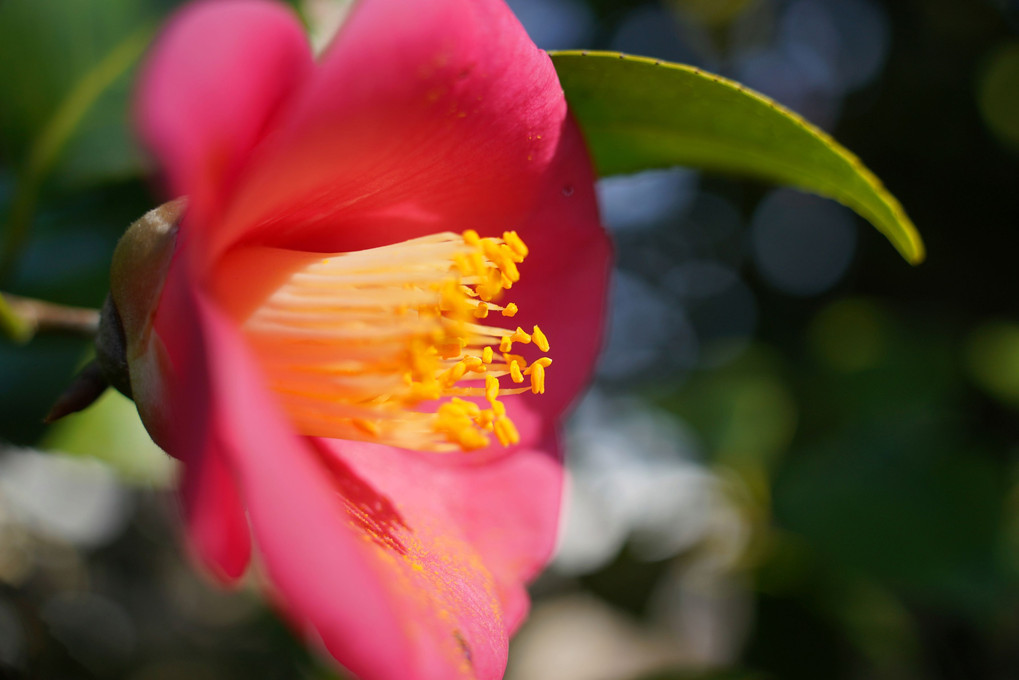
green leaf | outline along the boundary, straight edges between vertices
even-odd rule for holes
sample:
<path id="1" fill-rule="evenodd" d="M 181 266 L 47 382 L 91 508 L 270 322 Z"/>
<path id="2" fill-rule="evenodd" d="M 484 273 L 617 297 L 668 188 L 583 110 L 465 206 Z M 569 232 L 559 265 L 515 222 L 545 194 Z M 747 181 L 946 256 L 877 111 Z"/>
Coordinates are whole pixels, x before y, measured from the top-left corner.
<path id="1" fill-rule="evenodd" d="M 598 172 L 602 176 L 680 165 L 751 176 L 790 185 L 833 199 L 856 211 L 884 234 L 907 260 L 916 265 L 924 259 L 924 246 L 917 231 L 897 200 L 885 189 L 877 178 L 853 155 L 824 132 L 769 99 L 727 79 L 687 66 L 606 52 L 563 51 L 550 53 L 570 107 L 584 132 Z"/>

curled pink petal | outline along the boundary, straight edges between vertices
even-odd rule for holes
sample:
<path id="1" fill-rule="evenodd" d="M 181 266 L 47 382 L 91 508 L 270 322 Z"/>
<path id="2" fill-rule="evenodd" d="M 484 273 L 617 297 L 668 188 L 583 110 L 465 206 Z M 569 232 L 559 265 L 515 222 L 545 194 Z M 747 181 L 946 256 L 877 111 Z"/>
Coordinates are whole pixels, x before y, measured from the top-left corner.
<path id="1" fill-rule="evenodd" d="M 216 577 L 225 583 L 232 583 L 245 572 L 250 558 L 251 545 L 245 508 L 238 494 L 232 473 L 217 447 L 209 447 L 206 453 L 185 466 L 181 492 L 190 542 L 198 557 Z"/>
<path id="2" fill-rule="evenodd" d="M 403 0 L 373 0 L 358 3 L 307 85 L 297 92 L 269 141 L 256 155 L 219 234 L 224 241 L 248 238 L 300 250 L 327 252 L 354 250 L 439 231 L 473 229 L 487 235 L 521 227 L 531 214 L 566 125 L 567 108 L 549 56 L 535 47 L 502 1 L 448 0 L 415 3 L 411 12 Z"/>

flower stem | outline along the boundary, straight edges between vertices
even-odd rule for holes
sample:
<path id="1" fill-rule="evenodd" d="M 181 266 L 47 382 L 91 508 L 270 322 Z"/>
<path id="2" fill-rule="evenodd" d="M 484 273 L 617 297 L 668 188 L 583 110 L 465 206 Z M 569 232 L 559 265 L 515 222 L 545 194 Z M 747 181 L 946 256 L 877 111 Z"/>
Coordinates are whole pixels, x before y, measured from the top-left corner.
<path id="1" fill-rule="evenodd" d="M 94 338 L 99 326 L 99 310 L 66 306 L 0 292 L 0 331 L 10 339 L 18 343 L 26 343 L 38 333 L 53 333 L 83 337 L 90 339 Z"/>

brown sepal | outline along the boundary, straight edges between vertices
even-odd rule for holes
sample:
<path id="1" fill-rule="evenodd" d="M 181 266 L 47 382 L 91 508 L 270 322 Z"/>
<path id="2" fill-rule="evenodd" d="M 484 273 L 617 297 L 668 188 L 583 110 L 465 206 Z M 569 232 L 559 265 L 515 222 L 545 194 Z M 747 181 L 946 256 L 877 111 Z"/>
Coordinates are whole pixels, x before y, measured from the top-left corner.
<path id="1" fill-rule="evenodd" d="M 110 386 L 97 362 L 92 361 L 73 379 L 71 383 L 59 397 L 44 419 L 45 424 L 52 423 L 67 415 L 83 410 L 95 402 L 105 391 Z"/>

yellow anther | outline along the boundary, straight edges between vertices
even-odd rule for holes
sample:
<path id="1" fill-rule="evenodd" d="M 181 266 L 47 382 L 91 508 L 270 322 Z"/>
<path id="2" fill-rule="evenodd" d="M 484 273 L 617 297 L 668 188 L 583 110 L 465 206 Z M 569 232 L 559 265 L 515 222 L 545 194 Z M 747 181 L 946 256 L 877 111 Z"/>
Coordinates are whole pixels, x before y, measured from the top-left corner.
<path id="1" fill-rule="evenodd" d="M 447 387 L 451 387 L 463 377 L 468 367 L 464 361 L 460 361 L 448 370 L 445 376 L 444 383 Z"/>
<path id="2" fill-rule="evenodd" d="M 481 410 L 479 416 L 474 421 L 476 425 L 484 431 L 491 432 L 496 421 L 500 417 L 504 417 L 506 413 L 505 407 L 499 401 L 494 401 L 491 408 Z"/>
<path id="3" fill-rule="evenodd" d="M 448 425 L 451 420 L 454 419 L 460 415 L 457 408 L 452 403 L 447 403 L 439 406 L 436 412 L 437 424 L 444 426 Z"/>
<path id="4" fill-rule="evenodd" d="M 492 376 L 487 376 L 485 383 L 485 397 L 490 403 L 495 401 L 498 397 L 500 389 L 498 379 Z"/>
<path id="5" fill-rule="evenodd" d="M 500 271 L 510 282 L 514 283 L 519 281 L 520 276 L 514 260 L 514 252 L 507 246 L 498 242 L 494 239 L 484 239 L 482 242 L 483 251 L 485 255 Z"/>
<path id="6" fill-rule="evenodd" d="M 407 398 L 408 402 L 413 403 L 438 399 L 442 396 L 442 388 L 438 381 L 433 381 L 427 384 L 416 382 L 409 385 L 409 393 Z"/>
<path id="7" fill-rule="evenodd" d="M 523 375 L 530 375 L 535 367 L 535 366 L 539 366 L 543 368 L 546 368 L 551 365 L 552 359 L 548 357 L 541 357 L 535 361 L 528 367 L 523 371 Z"/>
<path id="8" fill-rule="evenodd" d="M 476 429 L 470 426 L 451 425 L 447 428 L 441 429 L 437 431 L 446 435 L 449 441 L 458 445 L 465 451 L 471 451 L 487 447 L 490 443 L 488 437 Z"/>
<path id="9" fill-rule="evenodd" d="M 462 234 L 464 242 L 468 245 L 475 246 L 479 244 L 481 240 L 478 232 L 472 229 L 467 229 Z"/>
<path id="10" fill-rule="evenodd" d="M 503 239 L 509 247 L 519 259 L 517 261 L 521 261 L 528 256 L 529 250 L 523 241 L 515 231 L 507 231 L 503 233 Z"/>
<path id="11" fill-rule="evenodd" d="M 492 269 L 488 271 L 479 273 L 478 276 L 484 280 L 475 286 L 479 296 L 483 301 L 488 302 L 494 299 L 503 289 L 509 287 L 504 285 L 504 276 L 496 269 Z"/>
<path id="12" fill-rule="evenodd" d="M 504 317 L 512 317 L 516 315 L 518 311 L 518 306 L 514 303 L 508 303 L 504 308 L 501 313 Z"/>
<path id="13" fill-rule="evenodd" d="M 466 435 L 462 437 L 460 443 L 464 450 L 469 451 L 481 449 L 489 446 L 490 442 L 488 437 L 474 429 L 466 430 Z"/>
<path id="14" fill-rule="evenodd" d="M 475 406 L 473 410 L 470 403 L 462 400 L 453 400 L 442 405 L 437 409 L 435 421 L 433 427 L 435 432 L 445 435 L 449 441 L 458 445 L 465 450 L 472 450 L 486 447 L 489 443 L 488 438 L 481 432 L 475 428 L 472 416 L 476 413 L 480 416 L 480 409 Z"/>
<path id="15" fill-rule="evenodd" d="M 482 373 L 487 371 L 487 368 L 481 358 L 473 356 L 469 356 L 464 358 L 463 362 L 468 370 L 474 372 Z"/>
<path id="16" fill-rule="evenodd" d="M 443 311 L 453 312 L 455 314 L 460 314 L 467 309 L 467 303 L 459 289 L 455 281 L 451 279 L 445 282 L 442 287 L 439 307 Z"/>
<path id="17" fill-rule="evenodd" d="M 532 340 L 531 336 L 525 332 L 522 328 L 518 327 L 510 337 L 511 341 L 515 342 L 519 342 L 525 344 L 529 344 Z"/>
<path id="18" fill-rule="evenodd" d="M 454 342 L 452 343 L 446 343 L 438 347 L 437 348 L 439 356 L 444 359 L 451 359 L 459 357 L 462 351 L 463 347 L 459 342 Z"/>
<path id="19" fill-rule="evenodd" d="M 512 336 L 507 335 L 502 337 L 501 339 L 499 348 L 501 352 L 509 352 L 512 348 Z"/>
<path id="20" fill-rule="evenodd" d="M 488 305 L 484 302 L 480 302 L 474 309 L 473 314 L 476 318 L 480 318 L 482 319 L 487 317 L 489 313 Z"/>
<path id="21" fill-rule="evenodd" d="M 515 253 L 506 245 L 499 246 L 499 252 L 502 257 L 497 263 L 499 267 L 508 278 L 515 283 L 520 280 L 520 274 L 516 264 Z"/>
<path id="22" fill-rule="evenodd" d="M 434 347 L 430 347 L 431 352 L 423 352 L 414 354 L 411 359 L 411 371 L 412 377 L 419 380 L 434 376 L 438 364 L 437 353 Z"/>
<path id="23" fill-rule="evenodd" d="M 482 361 L 486 364 L 491 364 L 495 355 L 491 346 L 484 346 L 482 353 Z"/>
<path id="24" fill-rule="evenodd" d="M 520 439 L 519 433 L 517 429 L 510 419 L 504 416 L 496 418 L 494 425 L 494 434 L 503 446 L 507 446 L 518 443 Z"/>
<path id="25" fill-rule="evenodd" d="M 491 238 L 486 238 L 481 241 L 481 246 L 485 256 L 489 258 L 495 265 L 501 267 L 500 262 L 503 256 L 499 248 L 500 244 L 497 239 Z"/>
<path id="26" fill-rule="evenodd" d="M 459 405 L 451 402 L 447 402 L 438 408 L 436 414 L 437 418 L 436 423 L 437 428 L 445 432 L 451 432 L 470 424 L 470 417 Z"/>
<path id="27" fill-rule="evenodd" d="M 542 394 L 545 390 L 545 368 L 539 363 L 535 362 L 530 368 L 531 374 L 531 390 L 533 394 Z"/>
<path id="28" fill-rule="evenodd" d="M 516 360 L 508 362 L 510 373 L 511 378 L 514 383 L 524 383 L 524 377 L 521 371 L 520 365 Z"/>
<path id="29" fill-rule="evenodd" d="M 470 258 L 472 269 L 472 273 L 479 276 L 483 275 L 487 269 L 482 252 L 476 250 L 471 253 Z"/>
<path id="30" fill-rule="evenodd" d="M 478 417 L 481 412 L 481 408 L 476 403 L 468 401 L 455 397 L 450 400 L 449 403 L 455 406 L 461 412 L 472 417 Z"/>
<path id="31" fill-rule="evenodd" d="M 351 421 L 354 426 L 366 434 L 376 437 L 381 433 L 381 428 L 378 423 L 362 418 L 353 418 Z"/>
<path id="32" fill-rule="evenodd" d="M 547 338 L 537 325 L 534 325 L 531 337 L 538 348 L 543 352 L 549 352 L 549 344 Z"/>

